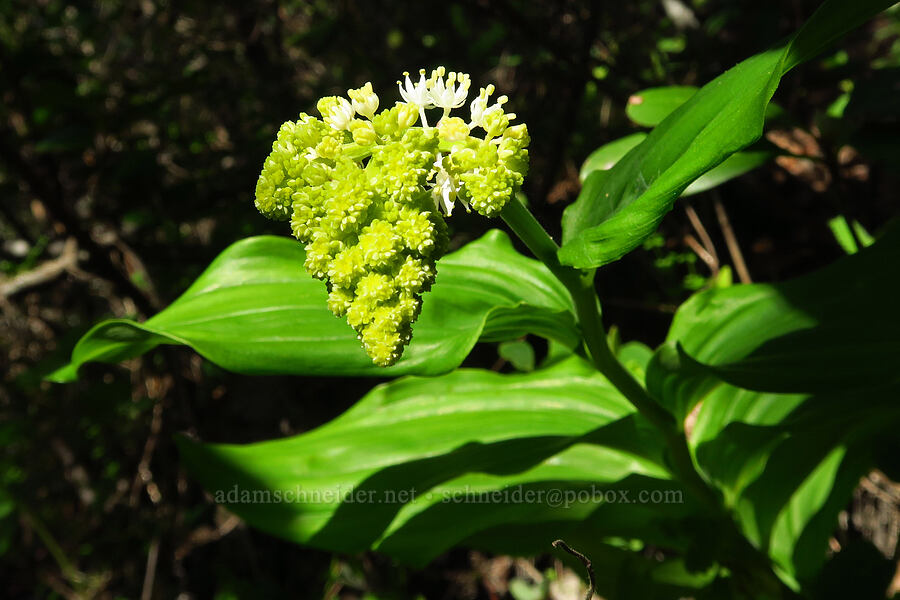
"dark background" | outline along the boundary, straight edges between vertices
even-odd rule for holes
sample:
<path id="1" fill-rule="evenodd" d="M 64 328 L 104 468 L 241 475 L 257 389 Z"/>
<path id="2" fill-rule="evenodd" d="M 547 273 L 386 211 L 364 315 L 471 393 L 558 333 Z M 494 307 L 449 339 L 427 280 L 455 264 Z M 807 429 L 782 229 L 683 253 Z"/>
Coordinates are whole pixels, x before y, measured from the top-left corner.
<path id="1" fill-rule="evenodd" d="M 524 187 L 536 214 L 558 239 L 560 214 L 579 192 L 578 169 L 590 150 L 639 129 L 624 115 L 627 101 L 636 91 L 659 85 L 699 85 L 792 32 L 811 14 L 818 2 L 773 0 L 685 0 L 697 21 L 676 22 L 659 0 L 613 2 L 474 0 L 463 2 L 214 2 L 16 0 L 0 3 L 0 262 L 4 280 L 23 284 L 0 293 L 0 596 L 10 597 L 267 597 L 411 598 L 500 598 L 515 567 L 509 560 L 456 550 L 421 572 L 410 572 L 377 555 L 337 556 L 294 546 L 248 529 L 213 504 L 181 468 L 171 435 L 184 430 L 206 441 L 247 442 L 296 434 L 332 418 L 364 394 L 376 380 L 237 376 L 224 372 L 185 349 L 163 348 L 123 366 L 88 365 L 75 385 L 49 385 L 40 378 L 64 362 L 79 335 L 105 316 L 148 317 L 173 300 L 223 248 L 239 238 L 264 233 L 289 235 L 286 225 L 267 222 L 253 208 L 254 183 L 280 123 L 314 107 L 317 98 L 371 81 L 386 106 L 398 98 L 395 82 L 402 71 L 443 66 L 472 74 L 474 89 L 493 81 L 531 132 L 531 173 Z M 842 255 L 826 223 L 841 212 L 876 233 L 897 208 L 898 19 L 895 11 L 850 34 L 836 49 L 787 76 L 775 98 L 791 117 L 771 138 L 801 154 L 820 154 L 818 161 L 782 160 L 689 201 L 718 251 L 719 265 L 732 264 L 713 203 L 724 205 L 752 279 L 772 282 L 810 271 Z M 607 325 L 617 324 L 621 337 L 656 345 L 663 339 L 674 308 L 711 275 L 689 245 L 698 235 L 681 203 L 664 221 L 654 249 L 641 249 L 601 271 L 598 279 Z M 450 222 L 455 248 L 502 223 L 458 212 Z M 493 345 L 480 345 L 466 364 L 505 369 Z M 842 120 L 827 114 L 830 106 L 852 87 L 853 95 Z M 897 519 L 900 490 L 886 484 L 896 500 L 878 519 Z M 868 534 L 851 518 L 840 535 Z M 884 556 L 897 559 L 888 541 Z"/>

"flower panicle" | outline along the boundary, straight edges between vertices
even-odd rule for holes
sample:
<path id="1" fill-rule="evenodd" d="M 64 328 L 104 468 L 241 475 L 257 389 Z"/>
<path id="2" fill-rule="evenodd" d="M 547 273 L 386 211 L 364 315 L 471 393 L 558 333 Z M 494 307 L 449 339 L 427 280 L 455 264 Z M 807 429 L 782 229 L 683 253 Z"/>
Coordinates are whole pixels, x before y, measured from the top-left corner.
<path id="1" fill-rule="evenodd" d="M 450 114 L 466 104 L 471 82 L 469 75 L 436 68 L 428 78 L 423 68 L 416 82 L 406 73 L 398 86 L 402 101 L 384 108 L 370 83 L 347 91 L 347 97 L 327 96 L 316 103 L 320 118 L 304 114 L 282 125 L 256 184 L 256 207 L 268 218 L 289 222 L 294 236 L 306 246 L 305 268 L 311 275 L 327 282 L 329 309 L 355 329 L 363 347 L 375 364 L 388 367 L 399 359 L 412 334 L 412 326 L 421 309 L 422 295 L 429 290 L 436 276 L 436 263 L 446 250 L 448 242 L 445 216 L 450 216 L 456 201 L 488 217 L 497 215 L 522 184 L 528 168 L 528 134 L 525 125 L 510 125 L 516 115 L 504 112 L 505 95 L 490 103 L 495 87 L 488 84 L 470 104 L 468 120 Z M 439 109 L 443 112 L 433 127 L 428 125 L 427 110 Z"/>

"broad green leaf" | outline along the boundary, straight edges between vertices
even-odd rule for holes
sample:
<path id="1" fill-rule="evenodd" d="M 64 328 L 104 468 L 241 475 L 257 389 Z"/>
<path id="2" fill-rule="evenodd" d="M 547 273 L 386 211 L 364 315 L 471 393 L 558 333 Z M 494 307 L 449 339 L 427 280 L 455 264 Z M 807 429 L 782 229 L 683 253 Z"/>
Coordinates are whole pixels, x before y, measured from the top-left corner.
<path id="1" fill-rule="evenodd" d="M 689 196 L 709 190 L 763 165 L 776 155 L 772 150 L 762 149 L 735 153 L 720 164 L 698 178 L 682 192 L 681 196 Z M 599 148 L 586 159 L 580 174 L 582 181 L 596 171 L 606 171 L 613 167 L 627 152 L 645 138 L 647 134 L 639 133 L 612 142 Z M 603 185 L 604 177 L 590 179 L 590 185 L 584 186 L 578 198 L 591 196 Z"/>
<path id="2" fill-rule="evenodd" d="M 814 273 L 784 283 L 740 285 L 698 293 L 678 309 L 668 336 L 669 346 L 660 350 L 648 370 L 648 385 L 655 396 L 673 404 L 682 415 L 691 409 L 687 401 L 703 384 L 705 370 L 734 385 L 750 389 L 783 393 L 852 392 L 868 388 L 900 383 L 900 317 L 897 312 L 897 299 L 900 295 L 900 280 L 893 273 L 900 259 L 900 224 L 888 229 L 875 244 Z"/>
<path id="3" fill-rule="evenodd" d="M 582 182 L 594 171 L 603 170 L 608 170 L 615 166 L 630 150 L 642 142 L 648 135 L 643 132 L 638 132 L 613 141 L 603 145 L 598 148 L 591 153 L 584 162 L 581 168 L 579 177 Z"/>
<path id="4" fill-rule="evenodd" d="M 739 152 L 728 157 L 723 162 L 701 176 L 690 184 L 682 193 L 682 197 L 693 195 L 709 190 L 751 171 L 763 165 L 775 157 L 775 152 L 768 150 L 756 150 Z"/>
<path id="5" fill-rule="evenodd" d="M 688 196 L 709 190 L 750 171 L 764 164 L 777 154 L 768 148 L 735 153 L 720 164 L 695 180 L 682 192 L 682 196 Z M 594 171 L 611 169 L 617 162 L 646 137 L 645 133 L 636 133 L 614 141 L 595 150 L 586 160 L 582 166 L 580 173 L 580 177 L 583 182 Z M 593 194 L 602 179 L 593 181 L 590 189 L 585 188 L 579 196 Z"/>
<path id="6" fill-rule="evenodd" d="M 116 362 L 142 354 L 160 344 L 186 344 L 211 361 L 228 370 L 246 374 L 393 375 L 405 373 L 438 374 L 457 367 L 480 338 L 490 341 L 517 338 L 531 332 L 574 347 L 580 340 L 567 291 L 543 265 L 516 252 L 505 234 L 496 230 L 439 261 L 437 280 L 431 292 L 425 294 L 422 313 L 413 328 L 413 340 L 396 366 L 384 369 L 375 366 L 362 350 L 353 330 L 326 308 L 326 286 L 303 271 L 304 248 L 292 239 L 267 236 L 245 239 L 227 248 L 179 299 L 163 311 L 142 323 L 119 319 L 102 322 L 87 333 L 75 346 L 70 364 L 50 376 L 55 381 L 74 380 L 78 367 L 88 361 Z"/>
<path id="7" fill-rule="evenodd" d="M 614 261 L 636 247 L 657 228 L 660 221 L 691 182 L 761 136 L 768 104 L 783 75 L 792 67 L 868 18 L 892 4 L 888 1 L 862 0 L 858 2 L 827 0 L 791 41 L 747 59 L 706 85 L 659 124 L 642 143 L 634 148 L 608 172 L 594 172 L 585 180 L 585 189 L 574 204 L 567 208 L 563 217 L 564 243 L 559 253 L 561 263 L 581 268 L 592 268 Z"/>
<path id="8" fill-rule="evenodd" d="M 896 402 L 898 386 L 855 394 L 783 395 L 755 392 L 720 384 L 703 398 L 691 439 L 700 468 L 723 492 L 745 534 L 754 544 L 768 553 L 788 581 L 804 583 L 811 581 L 825 561 L 828 541 L 835 529 L 838 513 L 843 510 L 860 478 L 872 466 L 872 451 L 879 439 L 892 434 L 900 423 L 900 407 Z M 855 408 L 851 411 L 845 410 L 848 403 Z"/>
<path id="9" fill-rule="evenodd" d="M 773 559 L 785 580 L 795 586 L 810 582 L 822 566 L 839 511 L 844 508 L 861 475 L 874 466 L 873 452 L 900 427 L 900 369 L 900 325 L 895 302 L 900 286 L 890 270 L 900 257 L 900 226 L 888 229 L 872 246 L 812 274 L 785 283 L 740 285 L 698 293 L 680 308 L 673 321 L 667 344 L 658 350 L 648 366 L 646 381 L 651 394 L 683 420 L 693 409 L 697 419 L 689 431 L 697 462 L 709 480 L 721 490 L 746 536 Z"/>
<path id="10" fill-rule="evenodd" d="M 333 551 L 354 552 L 372 548 L 419 566 L 451 547 L 466 543 L 501 552 L 514 539 L 516 554 L 545 552 L 553 539 L 581 532 L 583 536 L 637 538 L 677 549 L 690 541 L 689 529 L 663 525 L 669 520 L 695 513 L 696 507 L 662 468 L 662 441 L 608 381 L 577 356 L 549 368 L 527 374 L 502 375 L 488 371 L 462 369 L 438 378 L 405 378 L 377 387 L 348 412 L 320 428 L 292 438 L 241 446 L 202 444 L 182 438 L 179 442 L 185 463 L 213 497 L 254 526 L 282 538 Z M 253 492 L 294 496 L 291 502 L 253 502 Z M 672 502 L 641 502 L 641 491 L 672 495 Z M 611 491 L 611 501 L 600 500 L 600 494 Z M 490 535 L 500 527 L 507 535 Z"/>
<path id="11" fill-rule="evenodd" d="M 649 88 L 633 94 L 629 99 L 626 108 L 626 113 L 630 119 L 639 125 L 647 127 L 654 127 L 660 123 L 673 112 L 692 97 L 699 89 L 694 86 L 667 86 L 665 87 Z M 785 115 L 784 109 L 773 103 L 769 103 L 765 116 L 767 121 L 782 119 Z"/>
<path id="12" fill-rule="evenodd" d="M 699 89 L 694 86 L 668 86 L 646 89 L 632 95 L 628 100 L 626 108 L 626 114 L 634 122 L 645 127 L 653 127 L 659 124 L 674 111 L 692 97 Z"/>

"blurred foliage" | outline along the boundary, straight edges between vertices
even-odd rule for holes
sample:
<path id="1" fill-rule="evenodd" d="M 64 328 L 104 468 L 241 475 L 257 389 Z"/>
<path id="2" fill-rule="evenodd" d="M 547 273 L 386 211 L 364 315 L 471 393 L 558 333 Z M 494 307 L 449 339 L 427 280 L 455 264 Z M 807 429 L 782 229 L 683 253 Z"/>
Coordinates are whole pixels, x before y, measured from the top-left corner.
<path id="1" fill-rule="evenodd" d="M 213 504 L 181 470 L 171 434 L 182 430 L 208 441 L 247 442 L 299 433 L 332 418 L 362 396 L 374 381 L 240 377 L 222 372 L 186 351 L 163 348 L 125 368 L 92 366 L 79 384 L 56 388 L 40 378 L 62 363 L 80 333 L 104 316 L 147 316 L 176 297 L 223 248 L 240 237 L 275 232 L 256 212 L 251 201 L 257 173 L 281 122 L 313 107 L 314 99 L 371 81 L 384 90 L 403 71 L 443 64 L 472 74 L 474 86 L 494 80 L 532 134 L 532 171 L 524 190 L 542 221 L 553 228 L 579 189 L 578 166 L 595 147 L 638 130 L 625 113 L 634 92 L 663 85 L 699 85 L 795 29 L 817 4 L 814 0 L 683 0 L 693 19 L 671 13 L 659 0 L 621 2 L 490 0 L 438 3 L 249 1 L 225 2 L 11 0 L 0 4 L 0 268 L 10 278 L 59 257 L 64 240 L 74 237 L 80 250 L 78 267 L 0 299 L 0 449 L 0 575 L 6 597 L 196 597 L 499 598 L 486 557 L 453 551 L 421 572 L 408 572 L 375 555 L 335 556 L 287 544 L 246 528 Z M 837 216 L 872 234 L 893 207 L 857 198 L 897 199 L 898 75 L 900 71 L 900 21 L 896 10 L 848 37 L 842 49 L 790 76 L 775 98 L 792 119 L 777 141 L 817 161 L 785 160 L 712 192 L 725 202 L 753 278 L 777 281 L 829 262 L 844 252 L 826 224 Z M 703 195 L 692 204 L 720 251 L 718 277 L 694 257 L 684 238 L 696 234 L 683 210 L 674 210 L 648 248 L 604 269 L 599 278 L 606 319 L 619 324 L 623 338 L 659 343 L 674 307 L 696 287 L 729 284 L 728 258 L 712 203 Z M 477 237 L 490 223 L 463 214 L 455 223 L 454 248 Z M 536 360 L 524 342 L 499 351 L 518 368 L 527 370 Z M 488 368 L 498 362 L 496 346 L 477 351 L 469 361 Z M 515 583 L 517 598 L 531 589 Z"/>

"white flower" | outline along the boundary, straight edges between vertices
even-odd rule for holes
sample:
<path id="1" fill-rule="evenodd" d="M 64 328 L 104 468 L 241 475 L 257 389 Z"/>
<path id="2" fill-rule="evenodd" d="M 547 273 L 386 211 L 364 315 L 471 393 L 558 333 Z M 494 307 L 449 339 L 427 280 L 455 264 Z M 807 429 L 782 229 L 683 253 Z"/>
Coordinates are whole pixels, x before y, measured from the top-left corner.
<path id="1" fill-rule="evenodd" d="M 464 106 L 470 85 L 470 77 L 464 73 L 450 72 L 447 76 L 446 85 L 444 79 L 445 69 L 441 66 L 434 70 L 431 77 L 427 83 L 432 104 L 437 107 L 443 108 L 445 117 L 449 114 L 450 110 Z"/>
<path id="2" fill-rule="evenodd" d="M 459 182 L 444 168 L 442 155 L 439 152 L 434 167 L 435 181 L 432 192 L 436 210 L 441 210 L 446 216 L 450 217 L 459 191 Z"/>
<path id="3" fill-rule="evenodd" d="M 358 113 L 370 119 L 372 119 L 379 106 L 379 101 L 378 97 L 373 91 L 371 82 L 367 82 L 365 85 L 358 89 L 348 90 L 348 94 L 352 101 L 352 107 Z"/>
<path id="4" fill-rule="evenodd" d="M 323 120 L 333 128 L 337 130 L 346 130 L 353 119 L 355 114 L 355 110 L 349 101 L 341 97 L 333 97 L 333 100 L 326 105 L 323 114 Z"/>
<path id="5" fill-rule="evenodd" d="M 488 104 L 488 100 L 490 96 L 494 91 L 494 87 L 493 84 L 489 84 L 486 88 L 481 88 L 478 97 L 471 102 L 470 107 L 471 119 L 469 125 L 470 130 L 481 125 L 483 121 L 483 117 Z"/>
<path id="6" fill-rule="evenodd" d="M 408 72 L 404 72 L 405 79 L 405 83 L 397 82 L 398 84 L 401 96 L 405 102 L 417 106 L 421 109 L 434 107 L 428 87 L 428 83 L 425 77 L 425 69 L 420 69 L 420 78 L 418 82 L 413 85 Z"/>
<path id="7" fill-rule="evenodd" d="M 497 100 L 495 104 L 488 106 L 488 98 L 494 90 L 491 84 L 487 88 L 483 88 L 478 98 L 473 101 L 470 106 L 471 114 L 471 120 L 469 124 L 470 130 L 476 127 L 481 127 L 486 130 L 491 138 L 502 133 L 509 121 L 516 118 L 515 113 L 504 113 L 503 106 L 508 100 L 507 96 L 501 95 Z M 505 123 L 500 126 L 500 122 Z"/>
<path id="8" fill-rule="evenodd" d="M 420 68 L 420 78 L 418 82 L 413 84 L 409 77 L 409 73 L 404 71 L 405 80 L 405 84 L 397 81 L 401 96 L 406 103 L 418 107 L 421 121 L 423 127 L 429 127 L 425 113 L 425 109 L 434 107 L 429 90 L 428 83 L 425 78 L 425 70 Z"/>

